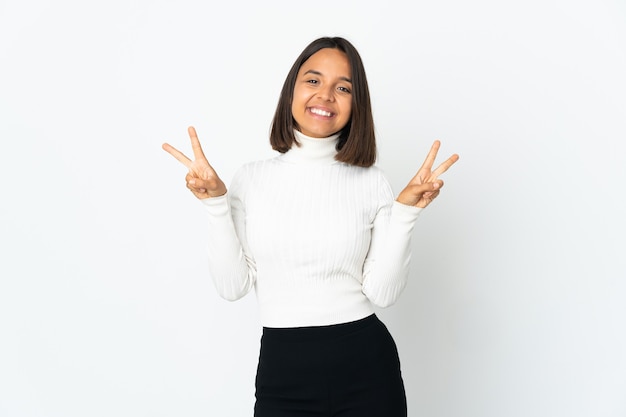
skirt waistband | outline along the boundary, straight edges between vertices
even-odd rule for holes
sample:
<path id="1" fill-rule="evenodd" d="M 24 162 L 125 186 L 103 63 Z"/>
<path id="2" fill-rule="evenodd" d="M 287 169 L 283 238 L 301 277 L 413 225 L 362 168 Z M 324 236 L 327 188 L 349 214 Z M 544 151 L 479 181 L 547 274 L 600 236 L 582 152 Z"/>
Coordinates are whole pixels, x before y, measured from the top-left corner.
<path id="1" fill-rule="evenodd" d="M 275 328 L 263 327 L 263 336 L 270 339 L 287 342 L 289 341 L 300 342 L 298 341 L 321 340 L 332 339 L 346 335 L 363 329 L 380 321 L 374 313 L 364 318 L 349 322 L 330 325 L 287 328 Z"/>

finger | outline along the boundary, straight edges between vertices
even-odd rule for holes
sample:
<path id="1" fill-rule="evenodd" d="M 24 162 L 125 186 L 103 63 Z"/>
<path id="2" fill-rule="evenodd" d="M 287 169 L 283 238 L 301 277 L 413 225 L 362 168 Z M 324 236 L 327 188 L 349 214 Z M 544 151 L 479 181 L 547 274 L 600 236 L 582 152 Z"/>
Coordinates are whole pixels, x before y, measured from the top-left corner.
<path id="1" fill-rule="evenodd" d="M 206 158 L 201 147 L 196 131 L 194 127 L 190 126 L 188 129 L 188 133 L 191 140 L 192 149 L 196 160 L 202 159 L 206 160 Z"/>
<path id="2" fill-rule="evenodd" d="M 209 198 L 210 196 L 207 191 L 206 189 L 201 189 L 203 188 L 198 189 L 190 187 L 187 184 L 187 187 L 197 198 L 202 199 Z"/>
<path id="3" fill-rule="evenodd" d="M 187 187 L 193 190 L 197 191 L 204 190 L 204 191 L 211 190 L 215 190 L 217 187 L 216 181 L 214 179 L 206 180 L 188 175 L 186 178 Z"/>
<path id="4" fill-rule="evenodd" d="M 192 163 L 192 161 L 181 152 L 172 146 L 165 142 L 162 146 L 163 149 L 188 168 L 190 168 Z"/>
<path id="5" fill-rule="evenodd" d="M 187 188 L 192 192 L 196 194 L 207 194 L 208 196 L 208 192 L 207 189 L 203 188 L 197 188 L 187 185 Z"/>
<path id="6" fill-rule="evenodd" d="M 452 165 L 458 161 L 459 157 L 457 154 L 453 154 L 453 155 L 441 164 L 432 172 L 432 176 L 436 178 L 437 177 L 447 171 Z"/>
<path id="7" fill-rule="evenodd" d="M 443 185 L 443 180 L 438 180 L 436 181 L 427 183 L 419 184 L 410 184 L 398 195 L 397 201 L 406 205 L 414 205 L 424 197 L 428 193 L 433 193 L 438 192 Z"/>
<path id="8" fill-rule="evenodd" d="M 207 188 L 206 188 L 202 182 L 195 183 L 197 182 L 194 180 L 192 180 L 186 183 L 186 187 L 191 191 L 195 193 L 203 194 L 208 192 Z"/>
<path id="9" fill-rule="evenodd" d="M 444 183 L 442 180 L 438 179 L 437 180 L 417 185 L 413 185 L 406 187 L 417 196 L 420 196 L 425 193 L 437 191 L 443 187 Z"/>
<path id="10" fill-rule="evenodd" d="M 429 201 L 433 200 L 440 192 L 438 189 L 437 191 L 433 191 L 427 192 L 423 194 L 420 200 Z M 419 205 L 419 200 L 418 203 Z"/>
<path id="11" fill-rule="evenodd" d="M 420 171 L 426 168 L 429 172 L 430 171 L 433 165 L 440 147 L 440 142 L 439 140 L 435 140 L 425 160 L 420 169 Z"/>
<path id="12" fill-rule="evenodd" d="M 428 182 L 431 177 L 432 179 L 431 173 L 432 167 L 436 158 L 440 145 L 440 140 L 435 140 L 427 156 L 422 165 L 419 169 L 415 175 L 411 180 L 412 183 L 417 184 L 422 184 Z"/>
<path id="13" fill-rule="evenodd" d="M 437 191 L 425 193 L 424 194 L 420 200 L 415 204 L 415 206 L 421 208 L 425 208 L 436 199 L 440 192 L 438 189 Z"/>
<path id="14" fill-rule="evenodd" d="M 188 188 L 196 190 L 201 189 L 205 189 L 209 186 L 209 182 L 195 177 L 189 177 L 189 175 L 186 179 L 186 183 Z"/>

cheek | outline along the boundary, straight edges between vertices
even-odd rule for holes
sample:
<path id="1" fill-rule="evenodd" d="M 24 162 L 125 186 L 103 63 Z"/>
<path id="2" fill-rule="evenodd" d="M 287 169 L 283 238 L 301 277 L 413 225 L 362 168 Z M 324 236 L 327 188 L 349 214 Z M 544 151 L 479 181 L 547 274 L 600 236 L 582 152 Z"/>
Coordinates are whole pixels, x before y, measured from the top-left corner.
<path id="1" fill-rule="evenodd" d="M 297 91 L 294 91 L 292 100 L 291 105 L 292 110 L 296 110 L 298 108 L 303 106 L 304 105 L 304 101 L 301 94 L 296 90 Z"/>
<path id="2" fill-rule="evenodd" d="M 343 104 L 343 112 L 346 118 L 350 120 L 352 107 L 352 102 L 351 98 L 348 98 Z"/>

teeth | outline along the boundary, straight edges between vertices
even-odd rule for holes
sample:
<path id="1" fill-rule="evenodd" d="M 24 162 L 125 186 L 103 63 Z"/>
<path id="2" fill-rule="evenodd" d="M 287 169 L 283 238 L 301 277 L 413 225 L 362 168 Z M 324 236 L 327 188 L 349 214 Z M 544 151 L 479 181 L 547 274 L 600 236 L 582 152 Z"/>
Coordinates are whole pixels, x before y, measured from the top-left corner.
<path id="1" fill-rule="evenodd" d="M 315 114 L 323 116 L 330 117 L 331 115 L 331 113 L 320 109 L 315 108 L 311 108 L 310 111 Z"/>

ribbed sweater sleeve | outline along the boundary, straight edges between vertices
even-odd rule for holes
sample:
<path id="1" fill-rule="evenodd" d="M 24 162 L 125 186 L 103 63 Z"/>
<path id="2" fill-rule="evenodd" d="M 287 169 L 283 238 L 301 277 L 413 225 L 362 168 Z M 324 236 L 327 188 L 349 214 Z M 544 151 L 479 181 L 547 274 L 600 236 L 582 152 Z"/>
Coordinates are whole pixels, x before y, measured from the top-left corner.
<path id="1" fill-rule="evenodd" d="M 223 196 L 205 199 L 201 200 L 208 213 L 208 254 L 209 272 L 219 295 L 223 298 L 232 301 L 239 299 L 245 295 L 253 288 L 256 278 L 256 265 L 246 249 L 245 224 L 245 209 L 241 198 L 241 194 L 236 191 L 241 184 L 238 177 L 234 178 L 230 191 Z"/>
<path id="2" fill-rule="evenodd" d="M 421 209 L 404 205 L 395 201 L 382 207 L 377 214 L 373 224 L 370 248 L 364 264 L 362 290 L 371 302 L 380 307 L 387 307 L 395 303 L 407 284 L 411 257 L 411 238 L 414 226 Z"/>

